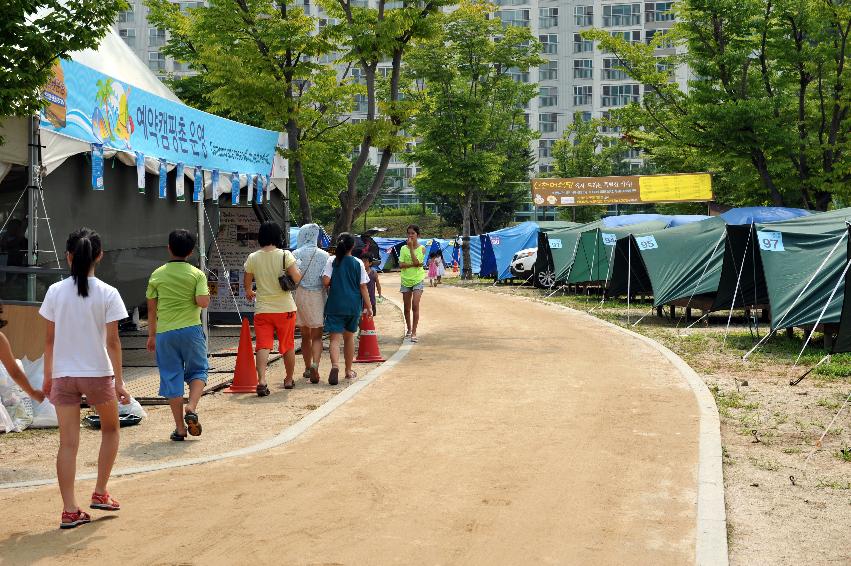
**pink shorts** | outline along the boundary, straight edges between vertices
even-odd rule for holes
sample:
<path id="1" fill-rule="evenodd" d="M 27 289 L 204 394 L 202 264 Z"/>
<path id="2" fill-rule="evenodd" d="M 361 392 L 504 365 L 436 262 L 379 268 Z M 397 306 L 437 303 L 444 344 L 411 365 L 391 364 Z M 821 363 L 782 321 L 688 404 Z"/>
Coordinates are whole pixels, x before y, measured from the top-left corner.
<path id="1" fill-rule="evenodd" d="M 50 393 L 50 401 L 55 405 L 80 405 L 83 394 L 86 396 L 87 402 L 90 406 L 99 405 L 111 401 L 116 401 L 115 383 L 112 375 L 102 377 L 67 377 L 53 378 Z"/>

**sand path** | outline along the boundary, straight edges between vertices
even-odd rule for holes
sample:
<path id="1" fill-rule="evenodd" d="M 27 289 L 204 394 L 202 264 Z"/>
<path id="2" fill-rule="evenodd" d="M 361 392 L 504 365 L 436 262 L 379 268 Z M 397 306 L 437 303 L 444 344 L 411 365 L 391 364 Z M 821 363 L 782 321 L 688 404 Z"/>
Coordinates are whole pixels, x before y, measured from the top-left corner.
<path id="1" fill-rule="evenodd" d="M 350 401 L 290 444 L 248 457 L 113 480 L 111 490 L 125 507 L 116 517 L 93 511 L 94 523 L 68 531 L 57 530 L 60 506 L 56 487 L 0 492 L 0 563 L 9 564 L 53 563 L 196 564 L 226 563 L 321 564 L 683 564 L 694 562 L 698 459 L 698 409 L 693 394 L 672 365 L 648 345 L 578 314 L 495 294 L 445 287 L 425 290 L 419 342 L 403 360 Z M 78 495 L 85 496 L 93 482 L 79 482 Z M 383 286 L 394 296 L 392 277 Z"/>

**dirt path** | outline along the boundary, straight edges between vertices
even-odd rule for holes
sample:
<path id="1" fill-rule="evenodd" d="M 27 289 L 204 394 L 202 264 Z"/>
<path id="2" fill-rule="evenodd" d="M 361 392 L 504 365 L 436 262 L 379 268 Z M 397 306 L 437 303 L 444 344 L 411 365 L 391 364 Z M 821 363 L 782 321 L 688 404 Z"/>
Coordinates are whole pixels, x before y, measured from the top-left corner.
<path id="1" fill-rule="evenodd" d="M 589 323 L 586 317 L 511 298 L 453 288 L 426 289 L 419 342 L 403 361 L 337 411 L 287 446 L 245 458 L 118 479 L 110 487 L 125 507 L 116 518 L 97 512 L 93 524 L 65 532 L 56 529 L 60 506 L 56 487 L 0 492 L 0 561 L 10 564 L 59 561 L 144 563 L 407 564 L 685 564 L 694 561 L 698 412 L 692 393 L 668 361 L 641 341 Z M 92 482 L 80 482 L 78 494 L 87 494 Z M 388 276 L 384 289 L 394 288 Z"/>

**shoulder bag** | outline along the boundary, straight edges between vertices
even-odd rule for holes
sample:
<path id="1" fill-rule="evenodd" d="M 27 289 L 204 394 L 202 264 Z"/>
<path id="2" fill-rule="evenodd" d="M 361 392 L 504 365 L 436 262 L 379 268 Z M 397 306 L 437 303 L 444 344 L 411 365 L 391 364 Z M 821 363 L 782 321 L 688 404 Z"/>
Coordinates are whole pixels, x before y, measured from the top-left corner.
<path id="1" fill-rule="evenodd" d="M 283 272 L 278 278 L 281 289 L 285 291 L 292 292 L 296 290 L 298 286 L 289 274 L 287 273 L 285 264 L 286 258 L 286 251 L 284 251 L 282 262 Z"/>

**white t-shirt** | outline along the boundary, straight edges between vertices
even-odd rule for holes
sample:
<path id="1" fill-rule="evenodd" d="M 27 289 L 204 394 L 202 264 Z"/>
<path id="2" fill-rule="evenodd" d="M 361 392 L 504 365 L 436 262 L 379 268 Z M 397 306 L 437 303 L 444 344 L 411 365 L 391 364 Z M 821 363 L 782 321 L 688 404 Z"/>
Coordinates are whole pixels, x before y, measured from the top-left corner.
<path id="1" fill-rule="evenodd" d="M 69 277 L 62 281 L 51 285 L 46 294 L 39 312 L 42 317 L 55 323 L 55 330 L 52 377 L 101 377 L 115 375 L 106 348 L 106 324 L 127 318 L 128 314 L 118 290 L 94 277 L 88 277 L 88 297 L 79 296 L 73 278 Z"/>
<path id="2" fill-rule="evenodd" d="M 323 272 L 323 276 L 332 277 L 334 267 L 335 255 L 331 255 L 328 259 L 325 265 Z M 369 276 L 368 276 L 362 261 L 358 260 L 360 267 L 361 273 L 360 280 L 360 284 L 369 284 Z"/>

